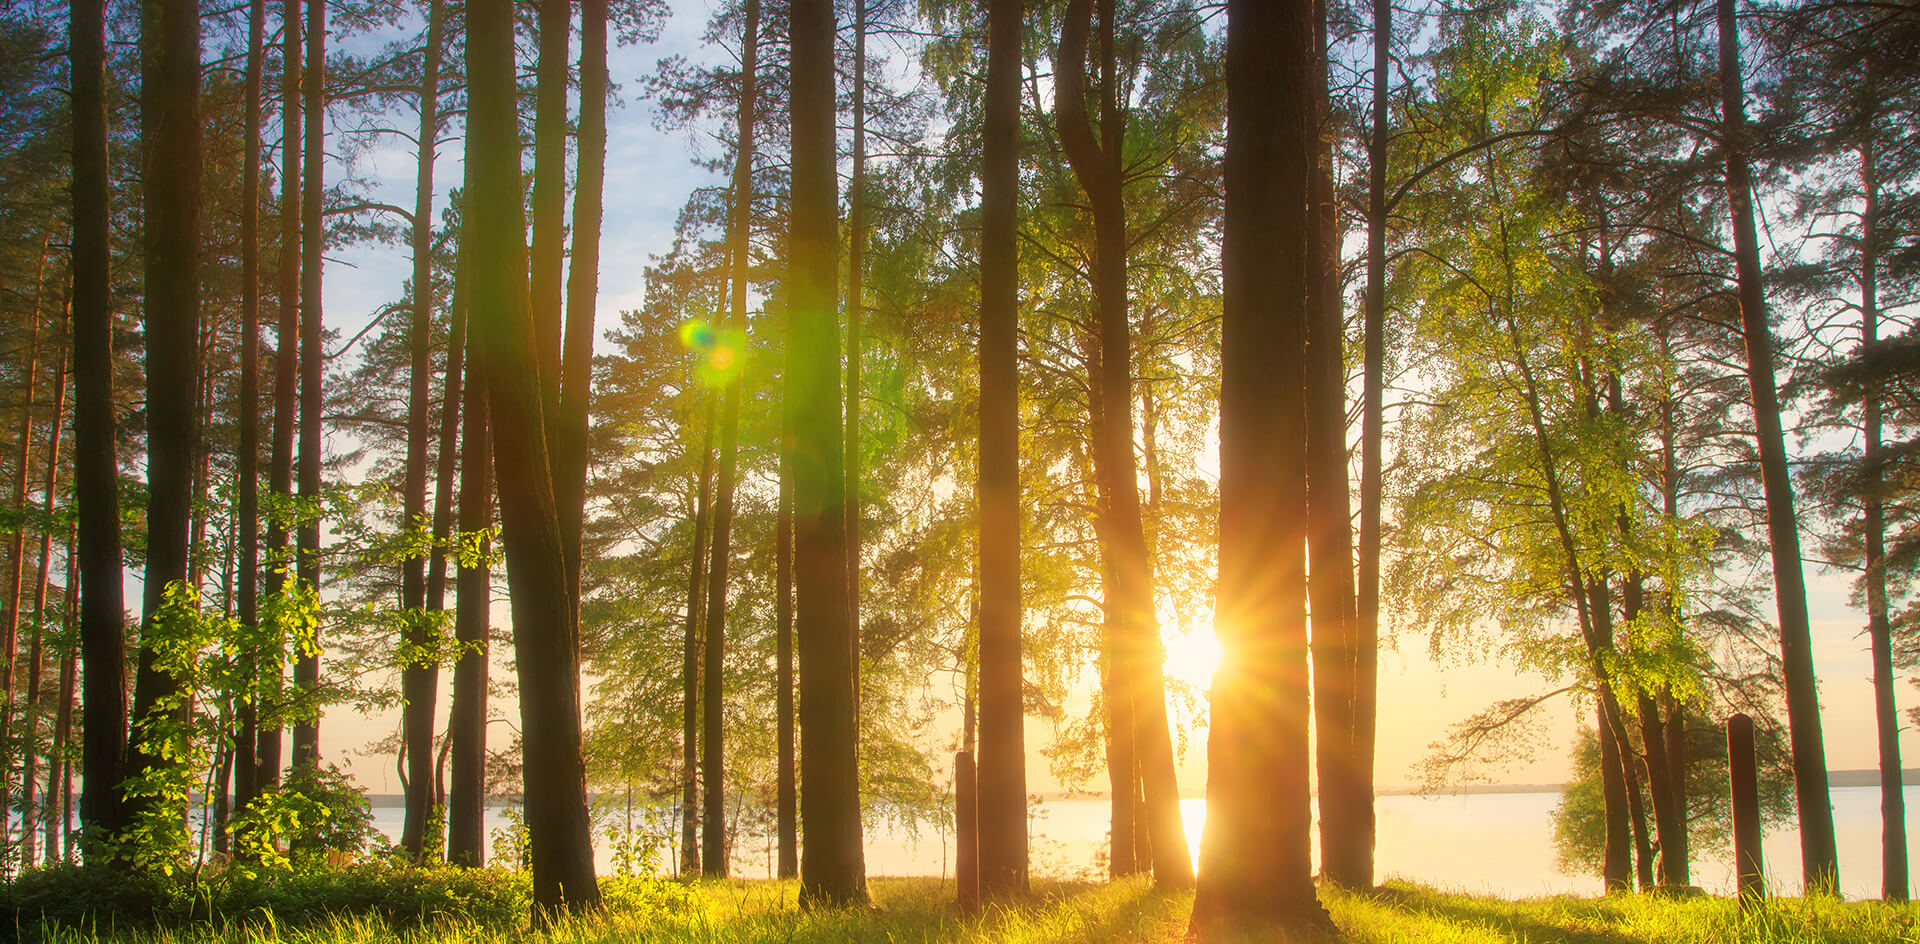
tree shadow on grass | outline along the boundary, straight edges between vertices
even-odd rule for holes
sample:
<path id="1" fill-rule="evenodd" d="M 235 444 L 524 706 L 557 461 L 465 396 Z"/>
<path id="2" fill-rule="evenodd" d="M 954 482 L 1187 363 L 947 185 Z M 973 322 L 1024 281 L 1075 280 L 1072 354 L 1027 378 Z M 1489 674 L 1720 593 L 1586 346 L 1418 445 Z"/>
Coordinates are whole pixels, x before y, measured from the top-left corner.
<path id="1" fill-rule="evenodd" d="M 1446 895 L 1426 889 L 1399 885 L 1386 885 L 1360 897 L 1383 906 L 1413 913 L 1433 915 L 1461 925 L 1482 927 L 1503 933 L 1513 940 L 1557 944 L 1654 944 L 1651 938 L 1626 934 L 1610 926 L 1613 922 L 1602 908 L 1591 902 L 1572 899 L 1559 900 L 1551 912 L 1539 902 L 1511 902 Z M 1542 919 L 1548 914 L 1563 921 Z"/>

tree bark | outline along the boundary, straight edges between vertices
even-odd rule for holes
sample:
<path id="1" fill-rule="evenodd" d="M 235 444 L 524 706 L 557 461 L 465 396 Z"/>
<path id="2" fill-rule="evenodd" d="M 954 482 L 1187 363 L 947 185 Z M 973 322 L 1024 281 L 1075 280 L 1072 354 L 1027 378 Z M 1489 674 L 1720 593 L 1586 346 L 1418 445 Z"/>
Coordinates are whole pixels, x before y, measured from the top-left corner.
<path id="1" fill-rule="evenodd" d="M 778 877 L 782 879 L 796 878 L 799 874 L 797 768 L 795 754 L 793 616 L 793 517 L 790 425 L 783 419 L 781 434 L 776 522 L 776 677 L 777 799 L 776 822 L 779 849 Z"/>
<path id="2" fill-rule="evenodd" d="M 1312 1 L 1230 0 L 1226 58 L 1229 130 L 1223 167 L 1224 185 L 1219 584 L 1216 628 L 1224 655 L 1210 694 L 1208 809 L 1191 928 L 1198 940 L 1213 941 L 1265 930 L 1332 930 L 1332 922 L 1317 902 L 1311 876 L 1306 615 L 1304 354 L 1309 266 L 1306 238 L 1317 88 Z"/>
<path id="3" fill-rule="evenodd" d="M 1748 157 L 1750 132 L 1747 128 L 1734 0 L 1717 0 L 1723 125 L 1721 140 L 1726 162 L 1726 186 L 1734 238 L 1738 296 L 1748 363 L 1748 377 L 1766 508 L 1781 638 L 1783 674 L 1799 824 L 1804 886 L 1809 894 L 1838 895 L 1838 864 L 1805 590 L 1794 500 L 1774 379 L 1772 340 L 1760 266 Z"/>
<path id="4" fill-rule="evenodd" d="M 278 301 L 280 318 L 277 330 L 269 491 L 284 504 L 293 496 L 294 443 L 297 423 L 298 347 L 301 317 L 299 303 L 304 203 L 299 165 L 303 149 L 302 102 L 300 84 L 303 54 L 301 0 L 284 0 L 281 17 L 283 74 L 281 88 L 282 154 Z M 258 729 L 253 784 L 256 794 L 279 786 L 284 723 L 284 666 L 288 642 L 286 626 L 276 626 L 264 635 L 268 648 L 255 668 L 256 700 L 271 702 L 273 717 Z M 284 596 L 294 564 L 289 555 L 287 522 L 279 514 L 269 519 L 266 539 L 268 560 L 262 584 L 268 600 Z"/>
<path id="5" fill-rule="evenodd" d="M 1027 891 L 1028 866 L 1022 649 L 1018 372 L 1018 253 L 1016 215 L 1019 164 L 1018 135 L 1023 7 L 1021 0 L 995 0 L 989 6 L 986 120 L 981 158 L 982 191 L 979 456 L 978 480 L 980 601 L 980 738 L 976 784 L 980 892 L 989 899 L 1006 900 Z"/>
<path id="6" fill-rule="evenodd" d="M 789 311 L 785 405 L 793 433 L 789 451 L 794 485 L 796 632 L 799 661 L 799 705 L 801 746 L 802 902 L 828 906 L 867 904 L 860 810 L 856 686 L 843 494 L 842 435 L 836 283 L 838 279 L 837 188 L 835 173 L 834 8 L 830 0 L 794 0 L 790 12 L 791 161 Z"/>
<path id="7" fill-rule="evenodd" d="M 607 0 L 582 0 L 582 47 L 580 63 L 581 108 L 579 117 L 577 175 L 573 218 L 571 263 L 568 272 L 559 413 L 553 426 L 555 489 L 575 607 L 579 605 L 586 474 L 589 458 L 589 420 L 593 348 L 604 190 L 608 83 L 607 56 Z"/>
<path id="8" fill-rule="evenodd" d="M 142 49 L 141 108 L 147 398 L 147 533 L 141 633 L 128 754 L 129 774 L 170 767 L 183 761 L 168 742 L 192 716 L 183 679 L 156 655 L 155 647 L 169 641 L 156 639 L 170 592 L 184 586 L 188 578 L 193 477 L 200 434 L 196 395 L 200 373 L 199 217 L 201 189 L 199 102 L 200 91 L 199 6 L 197 0 L 157 0 L 142 7 Z M 158 796 L 129 798 L 133 816 L 165 815 Z"/>
<path id="9" fill-rule="evenodd" d="M 67 749 L 71 734 L 79 646 L 70 642 L 58 655 L 60 661 L 59 692 L 53 725 L 44 838 L 45 860 L 48 864 L 71 859 L 72 819 L 71 763 Z M 73 640 L 79 599 L 79 564 L 77 550 L 77 527 L 70 524 L 65 546 L 66 576 L 63 615 L 65 638 Z"/>
<path id="10" fill-rule="evenodd" d="M 1385 381 L 1385 280 L 1388 209 L 1387 175 L 1390 141 L 1388 82 L 1391 66 L 1392 0 L 1373 0 L 1373 87 L 1371 91 L 1372 125 L 1368 139 L 1368 194 L 1365 292 L 1363 298 L 1363 372 L 1359 538 L 1355 638 L 1358 655 L 1352 715 L 1354 755 L 1364 766 L 1370 790 L 1377 726 L 1377 654 L 1379 634 L 1381 529 L 1383 482 L 1383 389 Z"/>
<path id="11" fill-rule="evenodd" d="M 1333 174 L 1330 106 L 1323 90 L 1317 97 L 1318 132 L 1310 197 L 1311 228 L 1308 233 L 1308 305 L 1306 378 L 1310 602 L 1312 618 L 1311 652 L 1321 844 L 1321 873 L 1329 882 L 1361 889 L 1372 888 L 1373 808 L 1371 752 L 1363 756 L 1357 723 L 1361 676 L 1373 674 L 1373 653 L 1363 647 L 1358 627 L 1353 570 L 1353 543 L 1349 510 L 1344 346 L 1339 241 Z M 1320 74 L 1326 74 L 1326 3 L 1315 2 Z"/>
<path id="12" fill-rule="evenodd" d="M 1626 798 L 1627 787 L 1623 778 L 1622 752 L 1604 700 L 1597 695 L 1595 701 L 1600 749 L 1605 832 L 1602 873 L 1605 890 L 1609 893 L 1629 891 L 1632 886 L 1632 833 L 1629 825 Z"/>
<path id="13" fill-rule="evenodd" d="M 483 864 L 487 709 L 490 657 L 491 541 L 483 537 L 478 543 L 479 558 L 462 561 L 457 572 L 455 633 L 460 653 L 454 665 L 452 699 L 449 710 L 451 771 L 448 801 L 448 863 L 476 868 Z M 477 353 L 465 359 L 466 380 L 461 399 L 460 490 L 457 527 L 463 544 L 477 534 L 489 534 L 494 521 L 486 386 Z M 464 211 L 454 305 L 461 322 L 470 321 L 472 263 L 469 217 Z"/>
<path id="14" fill-rule="evenodd" d="M 0 745 L 8 746 L 7 753 L 0 757 L 0 815 L 12 809 L 12 785 L 13 769 L 10 750 L 15 689 L 15 666 L 18 660 L 19 608 L 23 586 L 26 526 L 14 527 L 9 538 L 6 598 L 0 609 Z M 29 339 L 21 382 L 24 393 L 17 433 L 11 509 L 22 518 L 27 506 L 35 412 L 35 387 L 38 371 L 39 338 L 48 244 L 52 235 L 49 231 L 43 239 L 32 295 L 33 301 L 28 326 Z M 11 821 L 0 822 L 0 846 L 11 840 Z"/>
<path id="15" fill-rule="evenodd" d="M 709 390 L 702 398 L 705 405 L 691 553 L 682 670 L 682 754 L 681 875 L 690 876 L 701 872 L 701 850 L 697 834 L 700 818 L 699 742 L 702 729 L 700 723 L 702 699 L 702 659 L 708 532 L 711 520 L 711 486 L 714 470 L 713 436 L 718 398 Z"/>
<path id="16" fill-rule="evenodd" d="M 322 378 L 324 366 L 322 296 L 325 115 L 325 70 L 326 0 L 307 0 L 306 54 L 303 86 L 305 123 L 301 226 L 299 439 L 298 490 L 303 501 L 316 502 L 320 499 L 323 409 Z M 320 629 L 315 625 L 313 638 L 299 640 L 293 673 L 299 710 L 293 725 L 290 762 L 294 766 L 317 767 L 319 759 L 320 703 Z M 300 582 L 317 597 L 320 587 L 320 521 L 310 515 L 301 522 L 297 534 L 297 572 Z"/>
<path id="17" fill-rule="evenodd" d="M 843 504 L 847 539 L 848 607 L 852 629 L 852 656 L 855 673 L 856 713 L 859 699 L 862 540 L 861 533 L 861 401 L 863 394 L 862 358 L 865 306 L 863 294 L 868 227 L 866 220 L 866 88 L 868 0 L 852 0 L 855 20 L 853 25 L 852 150 L 847 200 L 848 250 L 846 304 L 847 334 L 845 342 L 847 385 L 845 400 L 845 434 L 843 438 L 844 495 Z"/>
<path id="18" fill-rule="evenodd" d="M 1113 0 L 1072 0 L 1065 14 L 1056 76 L 1057 112 L 1062 143 L 1074 173 L 1091 205 L 1095 232 L 1094 277 L 1101 365 L 1095 396 L 1101 401 L 1102 421 L 1093 453 L 1104 515 L 1109 519 L 1103 551 L 1110 559 L 1114 579 L 1107 600 L 1121 643 L 1115 655 L 1115 677 L 1124 696 L 1132 699 L 1134 747 L 1147 798 L 1143 813 L 1152 841 L 1156 887 L 1191 887 L 1194 877 L 1179 808 L 1178 788 L 1165 708 L 1164 678 L 1151 572 L 1140 511 L 1133 435 L 1131 333 L 1128 316 L 1123 152 L 1124 111 L 1118 97 Z M 1098 5 L 1102 104 L 1098 142 L 1095 138 L 1086 107 L 1084 66 L 1091 14 Z"/>
<path id="19" fill-rule="evenodd" d="M 1874 675 L 1873 682 L 1881 791 L 1883 899 L 1904 902 L 1910 895 L 1903 776 L 1898 739 L 1899 727 L 1894 685 L 1885 541 L 1885 503 L 1880 479 L 1884 452 L 1881 392 L 1874 390 L 1864 400 L 1864 486 L 1865 580 Z M 1877 342 L 1879 314 L 1879 238 L 1880 190 L 1873 146 L 1870 142 L 1861 147 L 1861 173 L 1864 196 L 1862 213 L 1861 270 L 1862 350 L 1871 350 Z"/>
<path id="20" fill-rule="evenodd" d="M 548 418 L 547 447 L 550 456 L 556 456 L 560 434 L 559 390 L 562 367 L 563 270 L 565 211 L 568 60 L 572 8 L 569 0 L 537 0 L 537 61 L 535 65 L 532 192 L 529 201 L 532 216 L 529 248 L 531 301 L 535 360 L 543 415 Z M 577 595 L 577 577 L 569 593 Z"/>
<path id="21" fill-rule="evenodd" d="M 409 334 L 410 372 L 406 470 L 403 501 L 406 528 L 431 528 L 426 503 L 433 345 L 432 315 L 434 304 L 432 249 L 434 164 L 437 152 L 439 80 L 444 9 L 441 0 L 429 0 L 422 78 L 418 94 L 419 131 L 416 188 L 412 235 L 413 268 Z M 427 561 L 415 553 L 402 562 L 401 603 L 405 628 L 402 644 L 403 731 L 407 766 L 401 846 L 416 861 L 427 851 L 426 834 L 434 815 L 434 740 L 439 674 L 439 627 L 436 615 L 427 609 Z"/>
<path id="22" fill-rule="evenodd" d="M 525 803 L 531 848 L 534 908 L 543 921 L 563 908 L 575 912 L 597 907 L 600 899 L 594 876 L 582 743 L 577 664 L 577 610 L 571 603 L 543 419 L 542 387 L 527 283 L 513 63 L 513 9 L 508 0 L 472 0 L 468 8 L 469 146 L 471 231 L 474 247 L 469 323 L 476 357 L 486 384 L 507 562 L 520 693 Z"/>
<path id="23" fill-rule="evenodd" d="M 250 640 L 257 640 L 259 579 L 258 520 L 260 246 L 259 217 L 262 133 L 262 85 L 265 56 L 265 0 L 250 0 L 248 8 L 248 48 L 245 80 L 246 136 L 241 215 L 241 374 L 235 411 L 238 435 L 234 505 L 237 569 L 235 599 L 238 623 Z M 231 764 L 236 809 L 244 809 L 255 795 L 256 765 L 260 693 L 258 689 L 259 653 L 254 642 L 236 654 L 239 695 Z"/>
<path id="24" fill-rule="evenodd" d="M 105 61 L 105 0 L 74 0 L 70 6 L 69 52 L 71 63 L 74 134 L 72 179 L 73 209 L 72 255 L 75 410 L 75 484 L 81 581 L 80 648 L 84 673 L 81 819 L 95 838 L 113 837 L 124 829 L 126 810 L 120 791 L 127 737 L 127 704 L 116 423 L 113 400 L 113 326 L 109 274 L 109 195 Z M 108 849 L 94 844 L 86 853 L 111 854 Z"/>
<path id="25" fill-rule="evenodd" d="M 45 605 L 52 556 L 52 534 L 47 524 L 41 528 L 33 603 L 34 621 L 29 649 L 27 687 L 22 716 L 24 721 L 22 796 L 20 808 L 22 823 L 20 864 L 32 865 L 36 852 L 35 829 L 39 718 L 43 714 L 42 691 L 43 649 L 48 624 Z M 63 342 L 57 355 L 44 478 L 42 511 L 47 523 L 53 521 L 59 481 L 61 438 L 66 395 L 67 363 L 65 347 Z M 49 754 L 50 774 L 58 762 Z"/>

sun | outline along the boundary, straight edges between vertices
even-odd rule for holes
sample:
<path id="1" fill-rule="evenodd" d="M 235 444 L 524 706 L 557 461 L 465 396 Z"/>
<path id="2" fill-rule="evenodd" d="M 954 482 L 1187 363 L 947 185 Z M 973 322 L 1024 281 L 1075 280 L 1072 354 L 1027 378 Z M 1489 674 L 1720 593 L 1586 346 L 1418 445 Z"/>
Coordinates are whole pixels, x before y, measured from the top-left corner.
<path id="1" fill-rule="evenodd" d="M 1213 627 L 1207 623 L 1166 639 L 1165 673 L 1170 677 L 1186 682 L 1202 692 L 1210 687 L 1213 675 L 1221 660 L 1221 649 Z"/>

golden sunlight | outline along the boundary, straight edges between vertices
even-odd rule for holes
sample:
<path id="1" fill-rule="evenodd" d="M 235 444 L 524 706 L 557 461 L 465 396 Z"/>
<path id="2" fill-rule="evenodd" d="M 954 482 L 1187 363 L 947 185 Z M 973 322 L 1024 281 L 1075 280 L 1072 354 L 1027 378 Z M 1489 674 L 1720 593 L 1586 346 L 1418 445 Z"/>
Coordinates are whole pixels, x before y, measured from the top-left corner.
<path id="1" fill-rule="evenodd" d="M 1210 688 L 1213 675 L 1221 660 L 1221 649 L 1213 626 L 1209 623 L 1168 639 L 1166 645 L 1165 672 L 1171 678 L 1186 682 L 1202 693 Z"/>

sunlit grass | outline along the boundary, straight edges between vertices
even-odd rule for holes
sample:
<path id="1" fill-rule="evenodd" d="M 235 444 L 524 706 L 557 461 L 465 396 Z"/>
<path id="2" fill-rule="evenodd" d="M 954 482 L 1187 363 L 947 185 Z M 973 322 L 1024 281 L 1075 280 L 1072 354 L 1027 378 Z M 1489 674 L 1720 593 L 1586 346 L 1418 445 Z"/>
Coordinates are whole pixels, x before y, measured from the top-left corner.
<path id="1" fill-rule="evenodd" d="M 43 939 L 61 944 L 109 940 L 118 944 L 457 944 L 665 944 L 670 941 L 709 944 L 1094 944 L 1098 942 L 1175 942 L 1183 939 L 1192 893 L 1159 894 L 1144 879 L 1101 884 L 1037 882 L 1033 899 L 1015 907 L 991 909 L 979 917 L 964 917 L 953 907 L 953 884 L 933 879 L 876 879 L 870 884 L 875 907 L 869 911 L 800 911 L 796 882 L 728 881 L 688 886 L 686 893 L 663 906 L 657 898 L 635 906 L 616 895 L 604 913 L 564 921 L 545 932 L 446 921 L 398 931 L 373 918 L 336 918 L 299 928 L 260 924 L 222 928 L 198 927 L 97 937 L 73 931 L 52 931 Z M 1826 901 L 1774 900 L 1743 911 L 1735 902 L 1718 898 L 1672 899 L 1619 896 L 1604 899 L 1550 898 L 1515 901 L 1448 893 L 1397 883 L 1369 893 L 1323 892 L 1323 899 L 1351 944 L 1426 942 L 1434 944 L 1714 944 L 1920 944 L 1920 907 Z"/>

